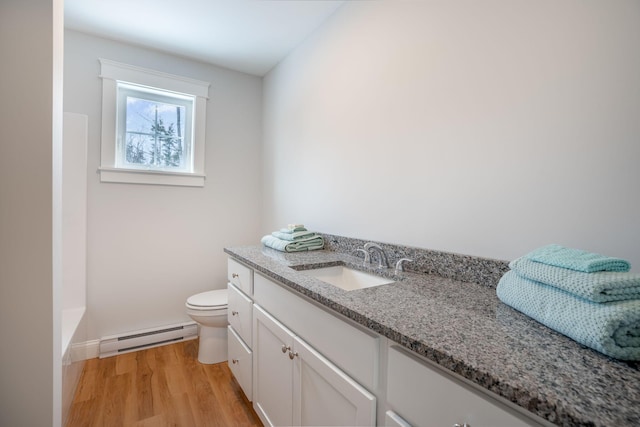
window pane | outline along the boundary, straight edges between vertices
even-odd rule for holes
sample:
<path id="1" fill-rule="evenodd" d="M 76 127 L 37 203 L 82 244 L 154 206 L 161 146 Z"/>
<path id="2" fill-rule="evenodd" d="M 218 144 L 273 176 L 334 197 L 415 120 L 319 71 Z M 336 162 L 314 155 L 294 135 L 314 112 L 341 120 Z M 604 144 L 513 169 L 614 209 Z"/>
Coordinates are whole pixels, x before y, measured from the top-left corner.
<path id="1" fill-rule="evenodd" d="M 184 143 L 186 110 L 184 106 L 154 101 L 131 96 L 127 96 L 126 103 L 126 148 L 125 159 L 127 163 L 152 167 L 169 168 L 183 168 L 185 154 Z"/>

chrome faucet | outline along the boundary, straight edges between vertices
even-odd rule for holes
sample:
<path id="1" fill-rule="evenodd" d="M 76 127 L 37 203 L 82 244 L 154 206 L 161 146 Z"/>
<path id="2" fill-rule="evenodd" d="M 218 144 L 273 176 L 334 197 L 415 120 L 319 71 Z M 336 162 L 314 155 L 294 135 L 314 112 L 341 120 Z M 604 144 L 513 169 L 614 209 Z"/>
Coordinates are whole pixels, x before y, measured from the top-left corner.
<path id="1" fill-rule="evenodd" d="M 361 248 L 359 248 L 354 251 L 354 252 L 359 253 L 359 252 L 363 252 L 364 254 L 363 265 L 365 266 L 371 263 L 370 253 L 366 250 Z"/>
<path id="2" fill-rule="evenodd" d="M 387 257 L 383 249 L 377 244 L 372 242 L 369 242 L 364 245 L 364 250 L 368 253 L 378 252 L 378 268 L 382 269 L 383 268 L 389 268 Z"/>

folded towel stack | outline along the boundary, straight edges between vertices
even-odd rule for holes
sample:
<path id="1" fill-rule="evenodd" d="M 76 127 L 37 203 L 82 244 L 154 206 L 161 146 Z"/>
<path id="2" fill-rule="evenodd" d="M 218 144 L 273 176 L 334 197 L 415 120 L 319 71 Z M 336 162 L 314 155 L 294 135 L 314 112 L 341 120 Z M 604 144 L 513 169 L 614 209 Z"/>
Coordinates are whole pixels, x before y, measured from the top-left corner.
<path id="1" fill-rule="evenodd" d="M 308 230 L 301 224 L 290 224 L 289 226 L 278 231 L 274 231 L 271 235 L 264 236 L 261 240 L 262 244 L 268 247 L 285 252 L 293 252 L 317 250 L 324 248 L 324 238 L 319 234 Z"/>
<path id="2" fill-rule="evenodd" d="M 497 295 L 505 303 L 549 327 L 585 345 L 612 357 L 625 360 L 640 360 L 640 274 L 629 273 L 629 263 L 623 260 L 549 244 L 509 263 L 511 270 L 502 277 L 497 287 Z"/>

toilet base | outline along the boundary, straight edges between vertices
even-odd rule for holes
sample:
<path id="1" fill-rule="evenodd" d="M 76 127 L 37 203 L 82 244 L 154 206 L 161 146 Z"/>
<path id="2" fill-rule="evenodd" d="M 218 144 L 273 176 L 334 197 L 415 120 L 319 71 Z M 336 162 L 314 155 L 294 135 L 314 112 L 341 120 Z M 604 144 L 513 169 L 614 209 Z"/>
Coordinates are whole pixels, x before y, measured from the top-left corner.
<path id="1" fill-rule="evenodd" d="M 199 338 L 199 342 L 198 361 L 203 364 L 212 364 L 224 362 L 228 360 L 227 351 L 227 327 L 209 327 L 200 325 Z"/>

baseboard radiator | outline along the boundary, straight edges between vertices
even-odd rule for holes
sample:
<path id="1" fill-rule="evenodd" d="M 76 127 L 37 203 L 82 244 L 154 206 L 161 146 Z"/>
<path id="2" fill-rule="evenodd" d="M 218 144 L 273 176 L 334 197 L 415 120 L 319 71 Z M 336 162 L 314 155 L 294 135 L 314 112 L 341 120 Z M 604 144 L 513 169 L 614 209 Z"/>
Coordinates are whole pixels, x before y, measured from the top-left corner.
<path id="1" fill-rule="evenodd" d="M 156 347 L 173 343 L 198 338 L 198 333 L 197 324 L 193 321 L 179 324 L 137 331 L 119 335 L 109 336 L 101 338 L 99 346 L 99 357 L 103 358 L 131 352 L 153 347 Z"/>

